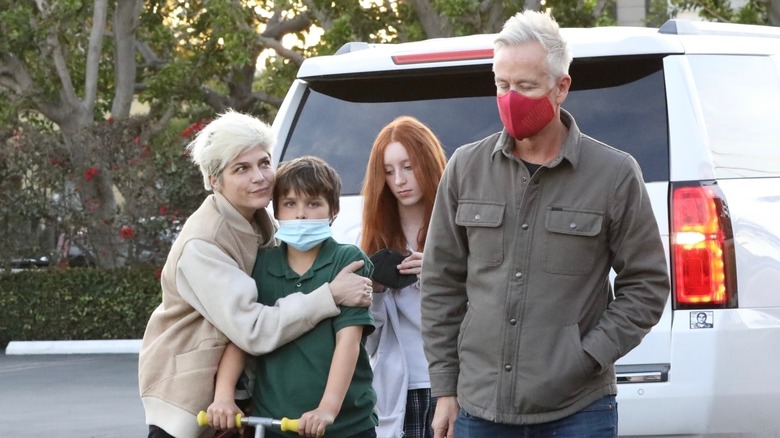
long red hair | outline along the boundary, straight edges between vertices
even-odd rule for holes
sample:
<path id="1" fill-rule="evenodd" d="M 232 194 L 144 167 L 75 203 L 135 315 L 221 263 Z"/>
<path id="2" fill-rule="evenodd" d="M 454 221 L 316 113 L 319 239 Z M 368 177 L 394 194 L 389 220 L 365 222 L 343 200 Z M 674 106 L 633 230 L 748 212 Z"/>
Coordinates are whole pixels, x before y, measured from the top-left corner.
<path id="1" fill-rule="evenodd" d="M 362 190 L 363 202 L 361 248 L 369 255 L 383 248 L 391 248 L 405 252 L 408 247 L 401 224 L 397 200 L 386 184 L 384 161 L 385 148 L 391 143 L 397 142 L 404 146 L 412 165 L 414 175 L 422 193 L 421 201 L 425 211 L 423 226 L 418 234 L 416 245 L 418 251 L 423 251 L 436 193 L 446 162 L 446 155 L 438 139 L 428 127 L 412 116 L 400 116 L 382 129 L 375 140 L 369 158 Z"/>

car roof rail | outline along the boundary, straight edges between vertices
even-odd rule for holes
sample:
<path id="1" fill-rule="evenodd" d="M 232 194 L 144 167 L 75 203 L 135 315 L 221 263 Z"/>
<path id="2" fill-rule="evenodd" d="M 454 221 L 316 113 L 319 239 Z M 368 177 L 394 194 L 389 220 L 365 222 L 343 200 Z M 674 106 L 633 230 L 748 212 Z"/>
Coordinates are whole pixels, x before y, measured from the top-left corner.
<path id="1" fill-rule="evenodd" d="M 712 35 L 735 36 L 769 37 L 774 38 L 780 38 L 780 27 L 772 26 L 756 25 L 716 22 L 700 21 L 681 19 L 670 19 L 659 28 L 659 33 L 663 34 L 686 35 Z"/>
<path id="2" fill-rule="evenodd" d="M 334 54 L 337 55 L 368 49 L 373 46 L 366 42 L 347 42 L 338 49 Z"/>

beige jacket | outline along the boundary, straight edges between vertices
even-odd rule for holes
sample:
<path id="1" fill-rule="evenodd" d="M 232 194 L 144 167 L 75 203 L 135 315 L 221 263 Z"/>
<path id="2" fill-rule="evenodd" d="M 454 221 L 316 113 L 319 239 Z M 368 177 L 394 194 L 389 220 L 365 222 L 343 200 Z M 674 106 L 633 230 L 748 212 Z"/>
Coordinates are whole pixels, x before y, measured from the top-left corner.
<path id="1" fill-rule="evenodd" d="M 196 421 L 196 413 L 207 408 L 213 400 L 215 373 L 225 345 L 230 341 L 251 354 L 264 354 L 312 329 L 320 320 L 337 315 L 338 311 L 327 284 L 308 295 L 298 293 L 284 298 L 273 307 L 257 304 L 257 288 L 251 274 L 258 248 L 274 245 L 275 224 L 265 209 L 258 212 L 255 217 L 261 231 L 257 232 L 221 194 L 213 194 L 206 199 L 198 210 L 189 218 L 171 249 L 161 277 L 162 302 L 150 317 L 143 340 L 139 358 L 139 386 L 148 424 L 156 425 L 177 438 L 196 437 L 211 432 L 206 428 L 198 428 Z"/>

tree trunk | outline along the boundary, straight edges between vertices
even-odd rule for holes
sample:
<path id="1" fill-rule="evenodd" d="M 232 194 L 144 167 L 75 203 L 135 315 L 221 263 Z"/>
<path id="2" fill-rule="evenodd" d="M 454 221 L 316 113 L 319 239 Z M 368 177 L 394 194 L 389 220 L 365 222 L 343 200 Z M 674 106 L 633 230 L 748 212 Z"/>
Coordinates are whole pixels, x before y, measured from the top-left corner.
<path id="1" fill-rule="evenodd" d="M 427 38 L 436 38 L 453 36 L 454 32 L 448 19 L 444 16 L 435 10 L 430 0 L 413 0 L 412 3 L 418 15 L 421 24 L 425 32 Z"/>
<path id="2" fill-rule="evenodd" d="M 142 0 L 121 0 L 116 3 L 114 22 L 115 56 L 115 95 L 112 104 L 112 116 L 116 121 L 129 117 L 132 102 L 134 97 L 134 90 L 136 79 L 136 62 L 135 58 L 136 42 L 135 32 L 140 20 Z"/>
<path id="3" fill-rule="evenodd" d="M 769 3 L 768 18 L 769 24 L 773 26 L 780 26 L 780 0 L 771 0 Z"/>
<path id="4" fill-rule="evenodd" d="M 68 150 L 72 168 L 76 170 L 73 175 L 73 185 L 75 189 L 75 198 L 80 204 L 87 230 L 86 237 L 87 247 L 82 249 L 91 252 L 98 267 L 105 268 L 114 268 L 123 266 L 126 261 L 121 242 L 114 223 L 119 209 L 114 192 L 114 186 L 110 171 L 101 158 L 101 141 L 87 127 L 87 123 L 73 123 L 73 125 L 60 125 L 64 142 Z"/>

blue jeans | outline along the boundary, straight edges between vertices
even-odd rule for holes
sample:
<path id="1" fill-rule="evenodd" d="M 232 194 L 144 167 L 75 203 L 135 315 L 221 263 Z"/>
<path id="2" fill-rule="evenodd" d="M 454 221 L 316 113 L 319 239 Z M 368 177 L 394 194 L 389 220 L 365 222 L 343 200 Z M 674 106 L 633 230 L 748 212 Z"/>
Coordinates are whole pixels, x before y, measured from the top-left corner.
<path id="1" fill-rule="evenodd" d="M 598 400 L 580 411 L 567 417 L 552 422 L 529 425 L 515 425 L 496 423 L 473 416 L 461 409 L 455 424 L 455 438 L 544 438 L 548 437 L 575 438 L 617 438 L 618 419 L 617 404 L 615 396 L 608 396 Z"/>

